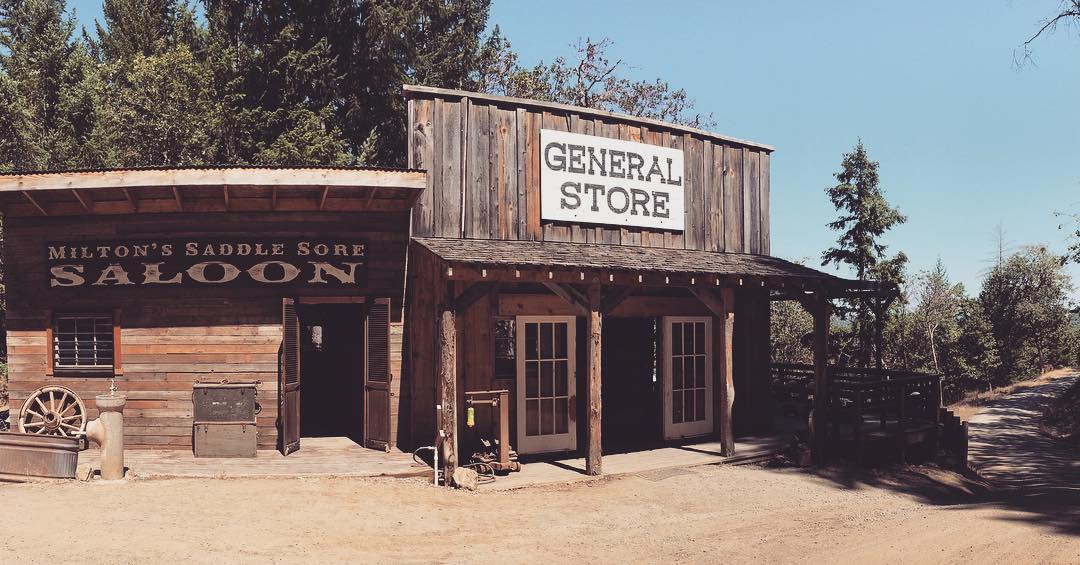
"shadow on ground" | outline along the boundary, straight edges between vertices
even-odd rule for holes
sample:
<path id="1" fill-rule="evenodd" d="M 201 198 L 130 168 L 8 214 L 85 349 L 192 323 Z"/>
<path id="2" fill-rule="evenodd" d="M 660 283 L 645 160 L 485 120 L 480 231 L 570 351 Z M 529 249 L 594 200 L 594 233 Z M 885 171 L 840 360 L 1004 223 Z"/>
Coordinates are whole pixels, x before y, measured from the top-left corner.
<path id="1" fill-rule="evenodd" d="M 1039 424 L 1044 408 L 1073 384 L 1080 375 L 1074 373 L 1045 384 L 1023 390 L 993 402 L 970 421 L 970 442 L 969 455 L 972 471 L 960 474 L 935 465 L 868 468 L 847 465 L 807 472 L 837 487 L 847 489 L 876 488 L 889 490 L 931 505 L 965 507 L 994 507 L 1002 510 L 1001 519 L 1023 521 L 1069 535 L 1080 536 L 1080 448 L 1051 439 L 1039 431 Z"/>

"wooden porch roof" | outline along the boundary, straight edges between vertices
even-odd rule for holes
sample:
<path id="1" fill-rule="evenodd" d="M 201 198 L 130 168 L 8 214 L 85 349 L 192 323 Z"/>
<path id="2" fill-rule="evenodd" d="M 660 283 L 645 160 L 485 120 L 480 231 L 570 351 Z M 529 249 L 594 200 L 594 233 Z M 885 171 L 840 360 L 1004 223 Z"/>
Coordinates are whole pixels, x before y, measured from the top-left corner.
<path id="1" fill-rule="evenodd" d="M 822 290 L 832 297 L 845 297 L 849 293 L 870 293 L 882 289 L 882 283 L 846 279 L 775 257 L 766 255 L 582 243 L 434 238 L 413 238 L 415 242 L 442 260 L 451 268 L 457 267 L 455 278 L 467 277 L 493 280 L 545 278 L 554 282 L 653 283 L 677 285 L 756 286 L 790 291 L 807 290 Z M 475 276 L 475 269 L 480 269 L 480 277 Z"/>
<path id="2" fill-rule="evenodd" d="M 0 207 L 7 216 L 33 216 L 175 212 L 255 211 L 366 211 L 407 210 L 426 186 L 426 173 L 420 170 L 356 167 L 268 167 L 215 165 L 198 167 L 102 169 L 44 172 L 17 172 L 0 174 Z"/>

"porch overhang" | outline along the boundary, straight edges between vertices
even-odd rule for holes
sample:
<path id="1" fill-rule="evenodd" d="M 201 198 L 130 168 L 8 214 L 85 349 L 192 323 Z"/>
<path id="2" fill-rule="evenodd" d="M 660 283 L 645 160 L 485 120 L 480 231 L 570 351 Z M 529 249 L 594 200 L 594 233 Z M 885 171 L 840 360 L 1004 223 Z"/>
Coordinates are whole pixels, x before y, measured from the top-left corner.
<path id="1" fill-rule="evenodd" d="M 447 280 L 482 281 L 505 283 L 520 282 L 715 288 L 754 287 L 767 289 L 773 299 L 798 299 L 808 293 L 819 293 L 828 298 L 856 298 L 862 296 L 882 296 L 896 292 L 895 285 L 873 281 L 861 281 L 845 279 L 779 258 L 766 255 L 565 242 L 421 238 L 413 238 L 414 242 L 441 260 L 445 266 L 444 274 Z"/>
<path id="2" fill-rule="evenodd" d="M 0 209 L 8 217 L 28 217 L 183 212 L 330 211 L 358 212 L 369 211 L 408 211 L 426 186 L 426 173 L 418 170 L 357 167 L 271 167 L 214 165 L 196 167 L 104 169 L 61 171 L 19 172 L 0 174 Z"/>

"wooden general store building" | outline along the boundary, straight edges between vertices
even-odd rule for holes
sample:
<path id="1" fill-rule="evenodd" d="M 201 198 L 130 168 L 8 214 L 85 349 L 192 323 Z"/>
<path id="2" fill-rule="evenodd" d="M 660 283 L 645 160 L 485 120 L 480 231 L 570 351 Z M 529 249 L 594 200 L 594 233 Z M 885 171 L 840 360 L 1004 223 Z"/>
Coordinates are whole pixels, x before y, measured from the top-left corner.
<path id="1" fill-rule="evenodd" d="M 509 389 L 512 447 L 523 455 L 568 452 L 586 455 L 590 473 L 600 473 L 603 452 L 641 449 L 699 438 L 719 438 L 729 454 L 736 434 L 766 431 L 771 426 L 769 299 L 800 299 L 815 314 L 817 383 L 824 384 L 829 299 L 879 291 L 770 256 L 770 147 L 692 128 L 559 104 L 408 86 L 408 169 L 204 167 L 0 175 L 0 202 L 4 215 L 11 406 L 14 414 L 30 391 L 47 384 L 63 384 L 81 395 L 93 412 L 93 394 L 106 390 L 110 376 L 128 396 L 126 439 L 128 446 L 191 449 L 193 384 L 199 381 L 259 381 L 259 446 L 292 452 L 309 436 L 348 436 L 366 447 L 409 449 L 438 442 L 452 465 L 468 455 L 470 436 L 464 417 L 466 391 Z M 480 411 L 478 429 L 488 424 L 488 413 Z"/>

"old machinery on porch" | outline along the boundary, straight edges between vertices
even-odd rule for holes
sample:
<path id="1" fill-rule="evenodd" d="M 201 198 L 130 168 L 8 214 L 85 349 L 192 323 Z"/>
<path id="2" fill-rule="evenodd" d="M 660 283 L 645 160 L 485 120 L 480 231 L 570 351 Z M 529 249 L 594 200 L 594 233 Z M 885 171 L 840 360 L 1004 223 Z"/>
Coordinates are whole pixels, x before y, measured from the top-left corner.
<path id="1" fill-rule="evenodd" d="M 21 433 L 80 438 L 85 437 L 87 421 L 87 409 L 81 398 L 73 390 L 60 386 L 44 386 L 31 393 L 23 404 L 18 421 L 18 428 Z"/>
<path id="2" fill-rule="evenodd" d="M 31 478 L 74 478 L 78 452 L 92 441 L 99 445 L 101 453 L 100 466 L 102 479 L 117 480 L 124 478 L 123 409 L 126 403 L 126 395 L 118 393 L 113 380 L 107 393 L 94 396 L 99 417 L 88 421 L 86 404 L 75 392 L 65 387 L 55 386 L 42 387 L 31 393 L 25 402 L 19 417 L 19 434 L 5 434 L 0 444 L 0 451 L 12 451 L 0 459 L 6 463 L 0 469 L 0 477 L 22 476 L 25 481 Z"/>
<path id="3" fill-rule="evenodd" d="M 255 457 L 257 452 L 257 434 L 256 417 L 260 410 L 256 397 L 259 381 L 232 382 L 223 380 L 215 382 L 197 382 L 193 385 L 192 400 L 194 408 L 193 447 L 195 457 Z"/>
<path id="4" fill-rule="evenodd" d="M 490 390 L 486 391 L 465 392 L 466 404 L 466 425 L 470 428 L 476 428 L 476 406 L 491 406 L 493 437 L 481 435 L 479 439 L 482 448 L 473 453 L 467 466 L 477 467 L 478 472 L 486 468 L 493 473 L 505 474 L 514 471 L 520 471 L 521 467 L 517 459 L 517 454 L 510 446 L 509 413 L 509 390 Z"/>

